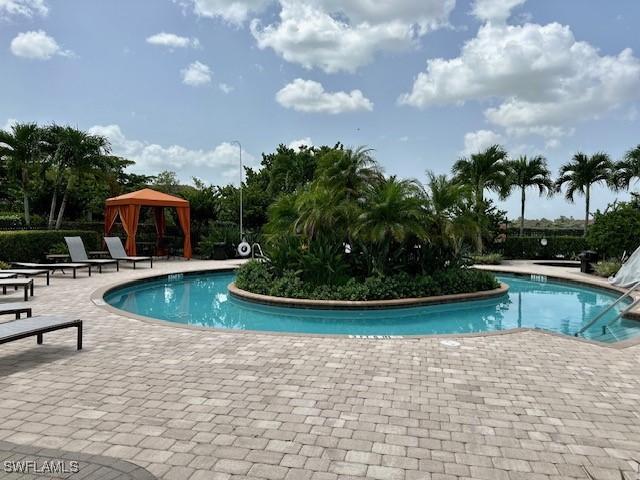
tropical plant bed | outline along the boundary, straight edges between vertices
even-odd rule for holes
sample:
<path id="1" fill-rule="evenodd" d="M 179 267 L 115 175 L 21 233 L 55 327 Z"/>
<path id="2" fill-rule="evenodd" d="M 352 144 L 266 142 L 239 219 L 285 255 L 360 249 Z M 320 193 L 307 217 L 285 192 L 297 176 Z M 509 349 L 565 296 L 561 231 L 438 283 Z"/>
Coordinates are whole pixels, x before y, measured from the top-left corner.
<path id="1" fill-rule="evenodd" d="M 232 294 L 243 296 L 242 291 L 266 297 L 277 297 L 285 299 L 292 299 L 349 302 L 378 301 L 392 301 L 406 299 L 419 300 L 411 303 L 440 303 L 428 301 L 429 297 L 461 296 L 460 300 L 473 298 L 472 293 L 485 292 L 492 296 L 504 294 L 506 290 L 492 273 L 468 268 L 458 268 L 437 272 L 430 275 L 410 275 L 406 273 L 384 276 L 375 276 L 364 278 L 350 278 L 341 284 L 327 285 L 304 282 L 296 272 L 286 271 L 279 275 L 266 263 L 250 262 L 239 268 Z M 250 299 L 259 300 L 258 298 L 244 295 Z"/>

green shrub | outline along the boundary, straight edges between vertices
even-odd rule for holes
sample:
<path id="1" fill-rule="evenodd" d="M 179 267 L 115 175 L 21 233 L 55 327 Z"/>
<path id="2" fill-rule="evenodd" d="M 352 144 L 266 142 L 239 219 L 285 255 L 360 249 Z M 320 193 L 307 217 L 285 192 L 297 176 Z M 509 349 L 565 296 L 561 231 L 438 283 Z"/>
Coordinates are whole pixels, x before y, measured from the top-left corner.
<path id="1" fill-rule="evenodd" d="M 616 274 L 622 265 L 620 261 L 616 260 L 607 260 L 605 261 L 601 261 L 597 263 L 594 267 L 595 274 L 602 277 L 609 277 Z"/>
<path id="2" fill-rule="evenodd" d="M 571 259 L 576 258 L 580 252 L 587 249 L 588 245 L 584 237 L 557 236 L 559 237 L 546 237 L 547 245 L 542 245 L 541 241 L 543 237 L 509 237 L 501 244 L 500 251 L 504 257 L 514 259 L 554 259 L 558 258 Z"/>
<path id="3" fill-rule="evenodd" d="M 0 229 L 14 229 L 23 227 L 24 223 L 23 219 L 23 215 L 18 213 L 0 213 Z"/>
<path id="4" fill-rule="evenodd" d="M 4 231 L 0 232 L 0 260 L 9 261 L 38 262 L 45 260 L 45 256 L 55 244 L 64 242 L 64 236 L 80 236 L 83 240 L 87 251 L 91 250 L 95 250 L 98 244 L 98 236 L 94 231 L 74 230 L 62 230 L 58 231 L 50 230 L 22 230 L 20 231 Z"/>
<path id="5" fill-rule="evenodd" d="M 374 276 L 363 279 L 351 278 L 341 285 L 316 284 L 302 281 L 298 272 L 286 271 L 280 275 L 276 274 L 274 269 L 269 263 L 253 261 L 245 264 L 239 269 L 235 283 L 241 289 L 260 294 L 281 297 L 329 300 L 384 300 L 454 294 L 490 290 L 497 288 L 499 284 L 494 275 L 489 272 L 466 268 L 445 270 L 431 275 L 421 275 L 413 276 L 403 272 L 385 277 Z"/>
<path id="6" fill-rule="evenodd" d="M 235 257 L 235 246 L 238 241 L 239 233 L 238 228 L 235 224 L 228 222 L 210 222 L 202 236 L 198 242 L 196 250 L 199 255 L 207 259 L 222 259 Z"/>
<path id="7" fill-rule="evenodd" d="M 594 222 L 588 230 L 587 241 L 590 247 L 598 252 L 603 258 L 621 258 L 625 250 L 629 255 L 638 247 L 640 236 L 640 208 L 633 203 L 619 203 L 609 208 L 606 212 L 596 212 L 594 216 Z"/>
<path id="8" fill-rule="evenodd" d="M 5 269 L 11 268 L 10 267 L 10 265 L 8 263 L 1 261 L 0 262 L 0 270 Z"/>
<path id="9" fill-rule="evenodd" d="M 68 248 L 66 244 L 66 242 L 60 242 L 51 246 L 47 252 L 49 254 L 68 254 Z"/>
<path id="10" fill-rule="evenodd" d="M 473 263 L 481 265 L 499 265 L 502 263 L 503 259 L 502 255 L 498 253 L 491 254 L 477 255 L 472 256 Z"/>

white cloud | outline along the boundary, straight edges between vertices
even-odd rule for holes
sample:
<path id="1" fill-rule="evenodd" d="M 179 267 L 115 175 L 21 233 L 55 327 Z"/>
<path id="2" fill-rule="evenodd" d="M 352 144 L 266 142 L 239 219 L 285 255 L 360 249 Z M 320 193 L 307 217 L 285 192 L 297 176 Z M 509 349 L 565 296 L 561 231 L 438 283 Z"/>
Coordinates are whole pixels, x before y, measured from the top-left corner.
<path id="1" fill-rule="evenodd" d="M 549 150 L 558 148 L 560 145 L 560 140 L 556 138 L 551 138 L 545 142 L 545 149 Z"/>
<path id="2" fill-rule="evenodd" d="M 18 120 L 14 118 L 8 118 L 6 122 L 1 128 L 3 130 L 7 131 L 11 130 L 12 126 L 17 123 L 18 123 Z"/>
<path id="3" fill-rule="evenodd" d="M 304 112 L 338 114 L 340 113 L 362 111 L 369 111 L 373 110 L 373 103 L 363 95 L 360 90 L 354 90 L 350 92 L 326 92 L 321 84 L 317 82 L 298 78 L 281 89 L 276 95 L 277 102 L 284 107 Z"/>
<path id="4" fill-rule="evenodd" d="M 229 85 L 225 83 L 219 83 L 218 87 L 223 93 L 228 94 L 234 91 L 234 87 Z"/>
<path id="5" fill-rule="evenodd" d="M 601 55 L 596 48 L 585 42 L 576 41 L 569 27 L 554 23 L 546 25 L 528 24 L 516 26 L 487 23 L 479 29 L 477 36 L 463 46 L 460 56 L 449 60 L 433 59 L 428 61 L 426 71 L 419 74 L 415 81 L 411 92 L 400 97 L 400 103 L 422 108 L 440 104 L 462 104 L 470 100 L 488 100 L 499 103 L 485 111 L 486 118 L 493 124 L 518 134 L 536 134 L 550 137 L 571 133 L 570 125 L 578 120 L 595 118 L 604 112 L 640 97 L 640 62 L 628 48 L 616 56 Z"/>
<path id="6" fill-rule="evenodd" d="M 37 15 L 42 16 L 46 16 L 48 13 L 48 8 L 44 0 L 0 0 L 0 18 L 7 16 L 22 16 L 30 18 Z"/>
<path id="7" fill-rule="evenodd" d="M 352 24 L 367 23 L 372 25 L 394 21 L 400 21 L 404 23 L 417 26 L 422 34 L 447 24 L 449 16 L 456 4 L 456 0 L 389 0 L 383 1 L 361 0 L 307 0 L 310 4 L 314 5 L 331 14 L 340 14 L 348 18 Z"/>
<path id="8" fill-rule="evenodd" d="M 172 33 L 163 32 L 150 36 L 146 39 L 147 43 L 154 45 L 163 46 L 168 47 L 172 49 L 177 48 L 185 48 L 189 47 L 196 48 L 200 46 L 200 41 L 196 38 L 192 38 L 180 36 Z"/>
<path id="9" fill-rule="evenodd" d="M 136 162 L 131 170 L 137 173 L 153 175 L 163 170 L 177 171 L 182 181 L 189 181 L 194 175 L 213 183 L 221 184 L 231 182 L 237 182 L 239 160 L 237 146 L 226 142 L 220 144 L 211 150 L 194 150 L 178 145 L 164 146 L 126 138 L 119 125 L 108 125 L 104 126 L 95 126 L 89 129 L 90 134 L 106 136 L 112 144 L 113 153 Z M 253 155 L 243 150 L 243 164 L 256 167 L 258 163 Z"/>
<path id="10" fill-rule="evenodd" d="M 418 37 L 445 21 L 455 2 L 451 0 L 425 0 L 418 2 L 411 0 L 400 0 L 396 2 L 381 2 L 373 3 L 367 0 L 357 0 L 350 2 L 341 2 L 337 0 L 308 0 L 308 4 L 289 0 L 281 0 L 280 23 L 263 26 L 257 19 L 251 22 L 251 30 L 260 49 L 271 48 L 289 62 L 296 63 L 308 69 L 317 67 L 328 73 L 343 71 L 352 72 L 372 61 L 377 52 L 403 50 L 415 45 Z"/>
<path id="11" fill-rule="evenodd" d="M 184 84 L 191 86 L 201 86 L 210 83 L 212 74 L 210 67 L 198 61 L 191 64 L 186 68 L 181 71 Z"/>
<path id="12" fill-rule="evenodd" d="M 504 141 L 503 137 L 499 134 L 490 130 L 478 130 L 478 131 L 466 133 L 464 139 L 464 146 L 463 155 L 469 155 L 480 152 L 493 145 L 502 144 Z"/>
<path id="13" fill-rule="evenodd" d="M 198 16 L 212 18 L 219 18 L 233 24 L 240 25 L 246 21 L 250 14 L 258 13 L 264 10 L 274 0 L 174 0 L 186 7 L 192 8 L 194 13 Z"/>
<path id="14" fill-rule="evenodd" d="M 311 147 L 315 146 L 314 145 L 312 140 L 310 137 L 307 137 L 296 140 L 295 140 L 289 143 L 288 148 L 298 151 L 300 150 L 302 146 Z"/>
<path id="15" fill-rule="evenodd" d="M 473 6 L 472 13 L 479 19 L 485 21 L 504 22 L 510 17 L 512 9 L 525 3 L 527 0 L 475 0 Z"/>
<path id="16" fill-rule="evenodd" d="M 20 33 L 11 41 L 10 48 L 12 53 L 16 56 L 26 58 L 42 60 L 47 60 L 57 55 L 66 56 L 71 56 L 72 52 L 63 50 L 58 44 L 55 39 L 42 30 L 37 31 L 31 31 Z"/>
<path id="17" fill-rule="evenodd" d="M 342 71 L 352 72 L 372 61 L 376 53 L 406 49 L 417 45 L 419 37 L 434 29 L 447 25 L 450 13 L 454 9 L 456 0 L 386 0 L 382 1 L 364 0 L 351 0 L 347 2 L 340 0 L 173 0 L 202 17 L 219 18 L 239 26 L 252 17 L 251 30 L 260 49 L 271 48 L 287 61 L 299 64 L 308 69 L 319 68 L 331 73 Z M 280 6 L 279 21 L 263 25 L 256 17 L 270 6 Z"/>

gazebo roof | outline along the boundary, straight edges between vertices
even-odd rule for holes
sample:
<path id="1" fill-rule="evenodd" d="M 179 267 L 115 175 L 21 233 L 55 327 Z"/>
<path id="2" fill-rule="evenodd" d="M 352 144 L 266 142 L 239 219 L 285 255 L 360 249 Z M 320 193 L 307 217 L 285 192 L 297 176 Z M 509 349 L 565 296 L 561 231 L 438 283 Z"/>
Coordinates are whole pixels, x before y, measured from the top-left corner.
<path id="1" fill-rule="evenodd" d="M 156 191 L 152 189 L 146 188 L 141 190 L 121 195 L 116 197 L 109 198 L 105 201 L 107 206 L 128 205 L 167 206 L 172 207 L 185 207 L 189 206 L 189 202 L 182 198 Z"/>

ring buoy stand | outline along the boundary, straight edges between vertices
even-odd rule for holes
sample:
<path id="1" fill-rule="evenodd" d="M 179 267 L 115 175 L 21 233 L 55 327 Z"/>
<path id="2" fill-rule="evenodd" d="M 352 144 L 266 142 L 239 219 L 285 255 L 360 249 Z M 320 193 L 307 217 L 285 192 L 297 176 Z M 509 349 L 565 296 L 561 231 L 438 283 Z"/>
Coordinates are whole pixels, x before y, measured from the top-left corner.
<path id="1" fill-rule="evenodd" d="M 246 257 L 250 255 L 251 253 L 251 247 L 248 242 L 244 241 L 238 245 L 237 250 L 238 254 L 242 257 Z"/>

